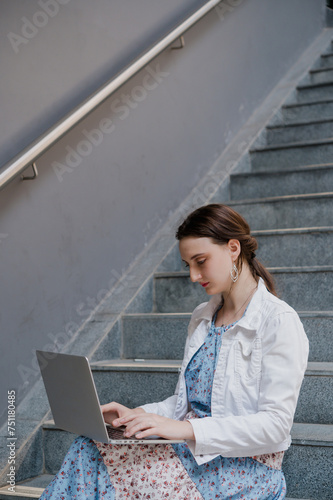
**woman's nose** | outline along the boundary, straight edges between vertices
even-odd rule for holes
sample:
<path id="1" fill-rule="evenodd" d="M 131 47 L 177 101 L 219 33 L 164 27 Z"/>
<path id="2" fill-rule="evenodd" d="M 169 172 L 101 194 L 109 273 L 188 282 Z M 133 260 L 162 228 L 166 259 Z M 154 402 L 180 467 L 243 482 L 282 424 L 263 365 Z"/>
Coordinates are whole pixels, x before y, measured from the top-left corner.
<path id="1" fill-rule="evenodd" d="M 199 273 L 198 271 L 194 269 L 190 269 L 190 278 L 192 282 L 196 282 L 200 279 L 201 279 L 202 275 L 201 277 L 200 271 Z"/>

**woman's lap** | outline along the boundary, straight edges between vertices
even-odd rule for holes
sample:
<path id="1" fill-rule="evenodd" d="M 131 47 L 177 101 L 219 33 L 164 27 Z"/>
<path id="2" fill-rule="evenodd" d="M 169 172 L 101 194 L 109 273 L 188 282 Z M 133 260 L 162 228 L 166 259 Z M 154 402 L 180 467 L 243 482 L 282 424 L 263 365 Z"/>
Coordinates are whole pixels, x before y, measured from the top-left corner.
<path id="1" fill-rule="evenodd" d="M 285 483 L 283 473 L 256 461 L 251 458 L 229 458 L 219 457 L 198 467 L 186 444 L 178 445 L 112 445 L 96 443 L 89 439 L 81 437 L 74 441 L 66 456 L 61 469 L 42 495 L 41 500 L 52 498 L 61 500 L 94 498 L 103 500 L 130 499 L 136 498 L 194 500 L 230 499 L 235 500 L 281 500 L 285 498 Z"/>

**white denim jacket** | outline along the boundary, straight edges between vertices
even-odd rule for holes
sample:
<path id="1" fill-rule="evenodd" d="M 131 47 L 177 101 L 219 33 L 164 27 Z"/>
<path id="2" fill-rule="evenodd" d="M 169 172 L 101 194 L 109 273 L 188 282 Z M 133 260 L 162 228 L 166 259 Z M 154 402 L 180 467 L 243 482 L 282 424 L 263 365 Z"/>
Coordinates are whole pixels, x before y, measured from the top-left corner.
<path id="1" fill-rule="evenodd" d="M 268 292 L 261 278 L 257 289 L 248 307 L 245 315 L 232 327 L 223 334 L 222 343 L 213 383 L 211 405 L 211 417 L 190 419 L 195 435 L 195 441 L 188 441 L 188 445 L 198 464 L 203 464 L 220 455 L 227 457 L 240 457 L 260 455 L 284 451 L 290 446 L 291 440 L 290 433 L 300 388 L 307 365 L 309 346 L 302 324 L 296 312 L 288 305 Z M 190 410 L 187 395 L 184 374 L 186 367 L 207 336 L 213 315 L 221 300 L 220 295 L 213 295 L 209 302 L 201 304 L 194 310 L 189 325 L 184 357 L 175 394 L 162 402 L 141 406 L 146 411 L 182 421 Z"/>

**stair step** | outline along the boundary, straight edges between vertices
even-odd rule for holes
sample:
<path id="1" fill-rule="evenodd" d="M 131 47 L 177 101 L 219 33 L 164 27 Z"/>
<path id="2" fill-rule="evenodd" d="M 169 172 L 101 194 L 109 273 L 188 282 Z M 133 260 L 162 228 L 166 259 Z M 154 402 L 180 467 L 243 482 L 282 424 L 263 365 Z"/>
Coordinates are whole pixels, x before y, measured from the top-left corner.
<path id="1" fill-rule="evenodd" d="M 333 362 L 333 311 L 315 311 L 311 312 L 306 312 L 300 313 L 300 317 L 309 340 L 310 348 L 309 361 L 329 362 Z"/>
<path id="2" fill-rule="evenodd" d="M 123 355 L 125 358 L 148 359 L 182 359 L 189 321 L 192 314 L 162 313 L 154 314 L 138 314 L 126 315 L 124 318 L 123 343 L 125 347 Z M 310 343 L 310 350 L 309 361 L 333 362 L 333 312 L 322 311 L 314 312 L 301 312 L 300 316 Z M 165 344 L 169 344 L 165 350 Z"/>
<path id="3" fill-rule="evenodd" d="M 105 403 L 113 400 L 121 402 L 126 406 L 133 407 L 152 401 L 160 401 L 173 394 L 177 383 L 181 360 L 154 360 L 137 361 L 131 360 L 117 360 L 92 363 L 92 369 L 96 386 L 101 402 Z M 295 416 L 295 421 L 312 423 L 333 424 L 332 406 L 333 384 L 333 363 L 310 362 L 306 373 L 301 392 Z"/>
<path id="4" fill-rule="evenodd" d="M 279 170 L 292 169 L 296 167 L 300 167 L 323 164 L 331 164 L 333 156 L 333 140 L 325 139 L 327 140 L 321 140 L 298 143 L 294 143 L 272 146 L 264 148 L 260 148 L 250 151 L 251 168 L 253 172 L 266 172 L 270 170 Z"/>
<path id="5" fill-rule="evenodd" d="M 285 455 L 283 463 L 283 470 L 285 474 L 287 483 L 288 493 L 289 497 L 302 498 L 310 498 L 314 500 L 332 500 L 332 494 L 333 447 L 333 425 L 305 424 L 294 424 L 292 431 L 292 445 Z"/>
<path id="6" fill-rule="evenodd" d="M 169 313 L 171 314 L 134 314 L 126 315 L 122 318 L 123 330 L 123 358 L 129 358 L 160 359 L 182 359 L 189 320 L 191 315 L 186 314 Z"/>
<path id="7" fill-rule="evenodd" d="M 271 229 L 289 229 L 303 227 L 333 226 L 333 193 L 314 193 L 316 194 L 294 195 L 279 197 L 233 201 L 227 203 L 229 205 L 244 216 L 251 227 L 252 231 Z"/>
<path id="8" fill-rule="evenodd" d="M 181 360 L 154 360 L 113 360 L 106 362 L 102 362 L 92 363 L 92 369 L 95 382 L 101 403 L 102 404 L 112 401 L 112 400 L 119 401 L 126 406 L 133 407 L 154 401 L 159 401 L 168 397 L 173 394 L 177 383 L 179 370 L 181 364 Z"/>
<path id="9" fill-rule="evenodd" d="M 309 362 L 305 377 L 302 386 L 295 415 L 294 420 L 299 423 L 326 424 L 333 424 L 333 415 L 332 411 L 333 403 L 333 363 L 313 362 Z"/>
<path id="10" fill-rule="evenodd" d="M 39 499 L 43 492 L 45 488 L 39 488 L 24 486 L 17 485 L 14 492 L 9 491 L 8 488 L 0 488 L 0 500 L 12 499 L 13 500 L 25 500 L 33 498 Z"/>
<path id="11" fill-rule="evenodd" d="M 105 403 L 113 400 L 121 402 L 127 406 L 132 407 L 148 402 L 161 400 L 173 394 L 178 378 L 179 369 L 181 364 L 180 360 L 154 360 L 137 361 L 131 360 L 115 360 L 106 362 L 92 363 L 92 369 L 96 386 L 101 402 Z M 333 362 L 309 362 L 299 399 L 295 416 L 295 422 L 301 422 L 327 424 L 333 424 L 332 404 L 333 400 Z M 144 386 L 145 390 L 141 391 Z"/>
<path id="12" fill-rule="evenodd" d="M 282 124 L 290 124 L 292 125 L 298 123 L 305 124 L 310 121 L 313 121 L 333 118 L 333 102 L 332 98 L 321 102 L 303 103 L 296 103 L 282 106 L 281 111 L 282 116 L 281 118 Z"/>
<path id="13" fill-rule="evenodd" d="M 328 119 L 324 120 L 319 120 L 306 123 L 292 124 L 284 124 L 273 126 L 268 126 L 266 130 L 266 137 L 267 145 L 284 144 L 319 140 L 333 137 L 333 119 Z"/>
<path id="14" fill-rule="evenodd" d="M 45 474 L 43 475 L 29 479 L 15 485 L 15 492 L 8 491 L 8 487 L 0 488 L 0 500 L 11 498 L 11 500 L 23 500 L 33 498 L 39 499 L 41 495 L 46 486 L 52 481 L 54 475 Z"/>
<path id="15" fill-rule="evenodd" d="M 286 229 L 265 230 L 253 231 L 251 234 L 258 240 L 258 249 L 256 253 L 259 259 L 263 262 L 266 267 L 310 266 L 315 262 L 320 265 L 333 265 L 332 241 L 333 235 L 333 226 L 325 227 L 310 227 Z M 178 245 L 173 248 L 172 265 L 165 261 L 158 269 L 158 272 L 164 272 L 185 271 L 185 267 L 181 260 Z"/>
<path id="16" fill-rule="evenodd" d="M 55 426 L 54 420 L 44 422 L 43 427 L 43 442 L 44 464 L 44 472 L 50 475 L 55 475 L 59 470 L 66 454 L 76 436 L 75 434 L 62 430 Z"/>
<path id="17" fill-rule="evenodd" d="M 296 99 L 298 103 L 322 102 L 332 98 L 333 92 L 333 81 L 327 81 L 323 83 L 313 84 L 298 85 L 297 90 Z"/>
<path id="18" fill-rule="evenodd" d="M 299 311 L 310 311 L 331 310 L 333 301 L 332 293 L 333 287 L 333 266 L 319 266 L 311 267 L 268 268 L 273 275 L 280 296 L 295 309 Z M 201 286 L 196 283 L 192 283 L 187 272 L 176 272 L 174 273 L 156 273 L 154 281 L 155 295 L 155 312 L 192 312 L 197 305 L 208 300 L 207 294 Z"/>
<path id="19" fill-rule="evenodd" d="M 302 168 L 279 171 L 252 173 L 234 174 L 230 176 L 230 197 L 232 201 L 254 198 L 262 198 L 291 195 L 298 195 L 310 193 L 321 193 L 328 190 L 333 191 L 333 163 L 323 165 L 314 165 Z"/>
<path id="20" fill-rule="evenodd" d="M 310 70 L 309 74 L 310 78 L 310 82 L 314 85 L 328 82 L 332 83 L 333 77 L 333 67 L 327 66 L 328 67 Z"/>
<path id="21" fill-rule="evenodd" d="M 333 67 L 333 52 L 329 52 L 325 54 L 323 54 L 321 55 L 319 63 L 321 68 L 332 67 Z"/>

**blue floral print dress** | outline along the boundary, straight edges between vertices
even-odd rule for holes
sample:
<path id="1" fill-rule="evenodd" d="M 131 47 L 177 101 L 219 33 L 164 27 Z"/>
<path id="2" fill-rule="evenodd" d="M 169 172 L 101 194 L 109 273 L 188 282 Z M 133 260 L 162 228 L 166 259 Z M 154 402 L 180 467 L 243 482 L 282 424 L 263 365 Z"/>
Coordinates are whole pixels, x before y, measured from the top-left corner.
<path id="1" fill-rule="evenodd" d="M 283 452 L 255 457 L 227 458 L 220 456 L 199 466 L 196 462 L 186 443 L 170 445 L 112 445 L 96 442 L 84 437 L 75 439 L 66 456 L 59 472 L 41 496 L 42 500 L 51 498 L 59 500 L 90 499 L 117 500 L 121 499 L 182 500 L 241 500 L 281 500 L 285 498 L 286 492 L 285 480 L 281 468 Z M 234 325 L 215 327 L 216 312 L 205 341 L 192 358 L 186 369 L 185 377 L 191 409 L 186 418 L 202 418 L 211 415 L 211 397 L 213 380 L 224 331 Z"/>

